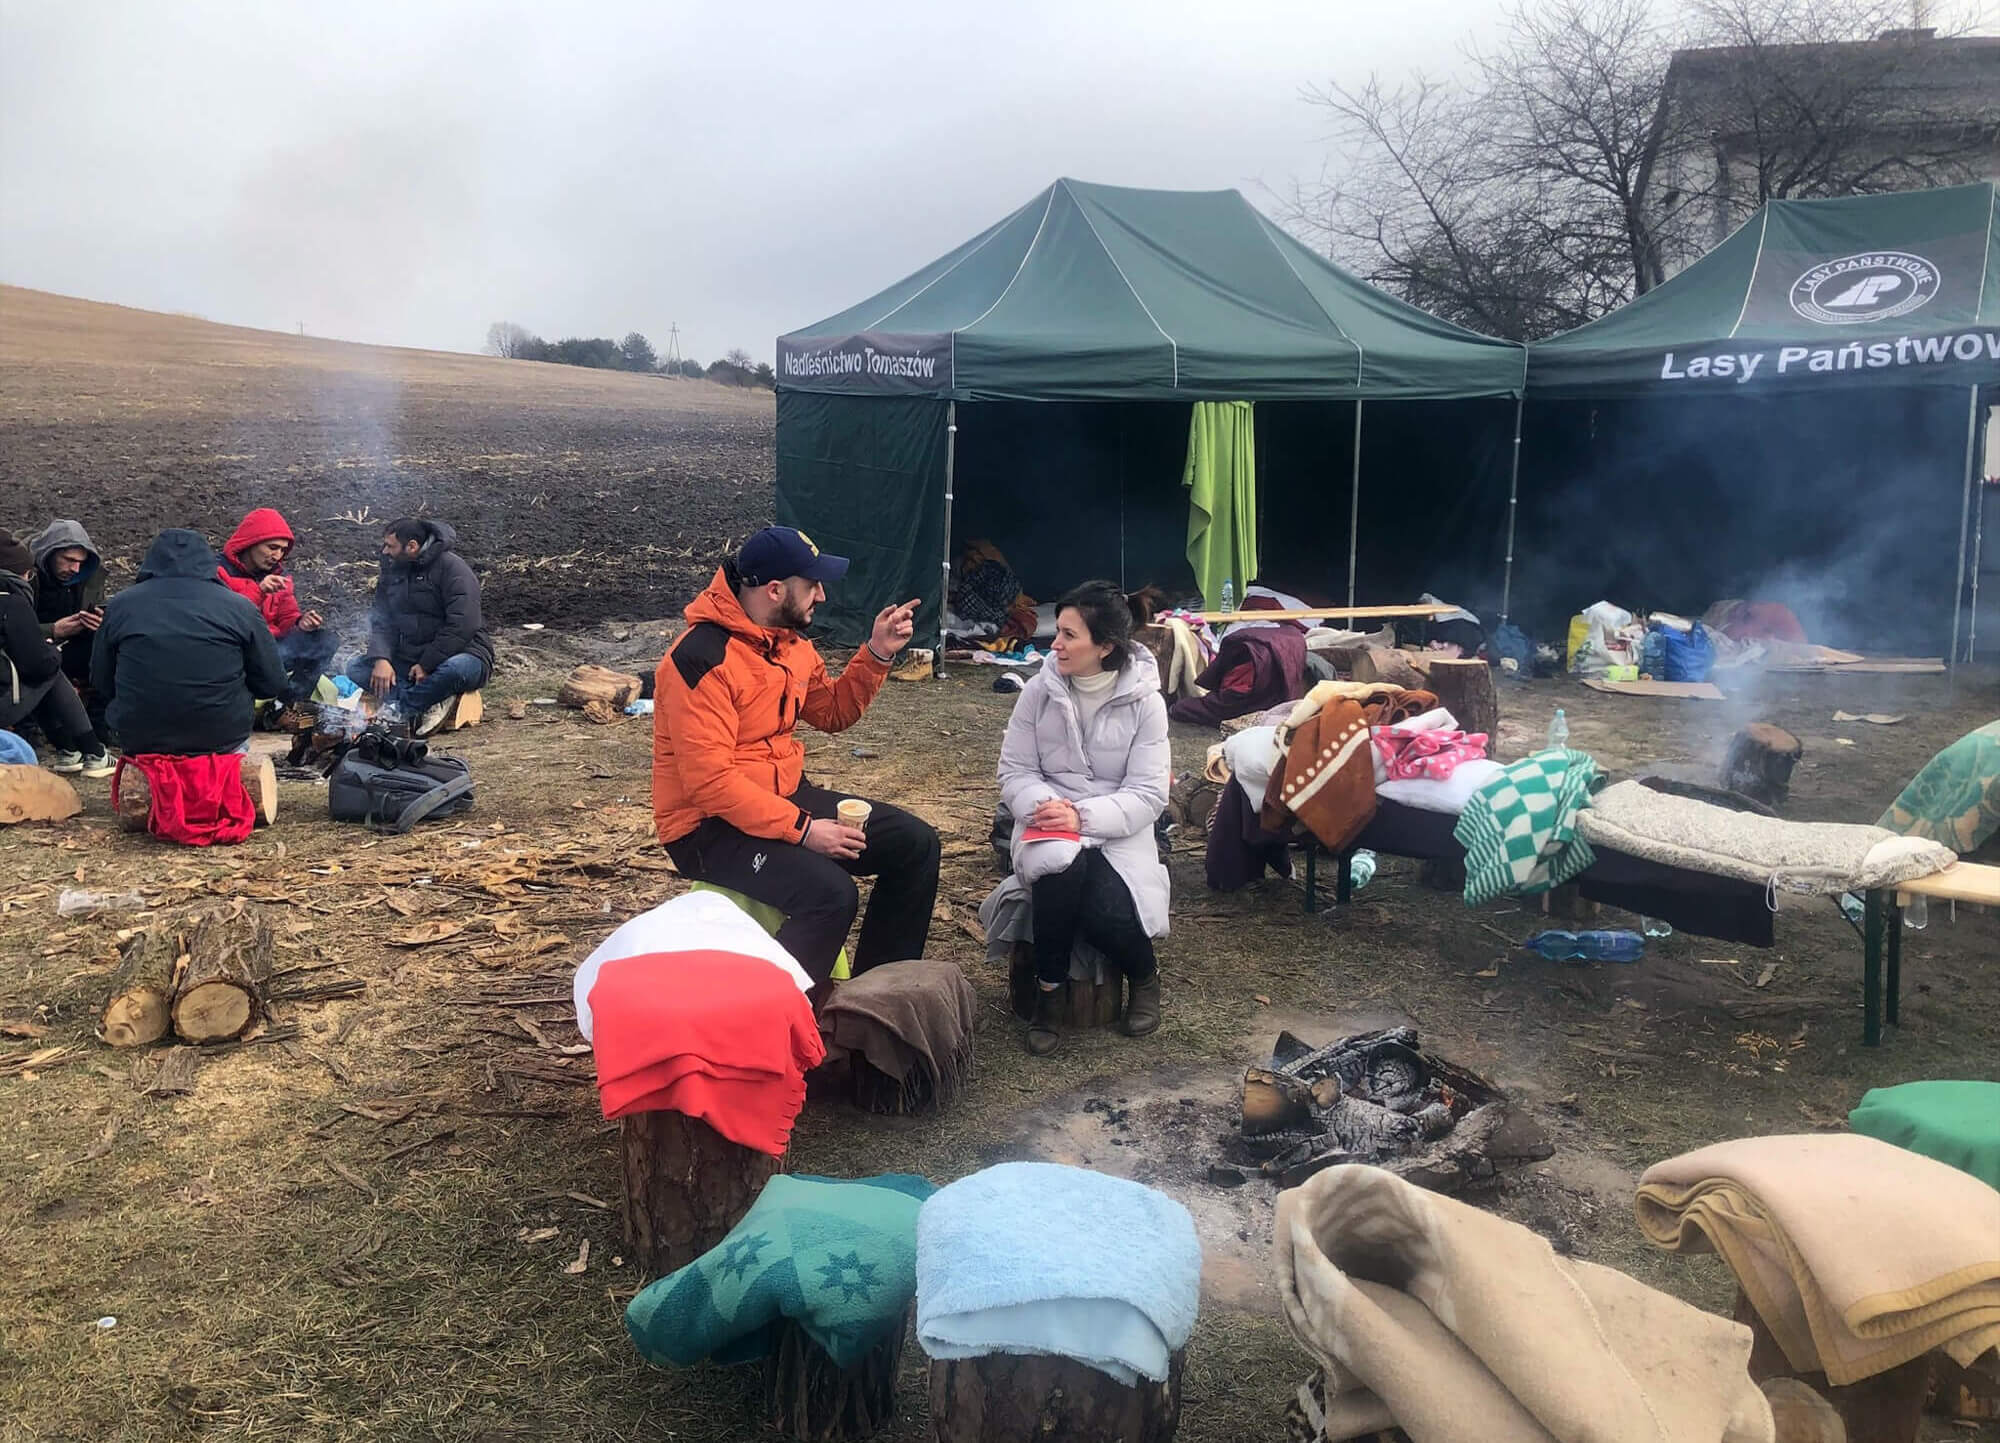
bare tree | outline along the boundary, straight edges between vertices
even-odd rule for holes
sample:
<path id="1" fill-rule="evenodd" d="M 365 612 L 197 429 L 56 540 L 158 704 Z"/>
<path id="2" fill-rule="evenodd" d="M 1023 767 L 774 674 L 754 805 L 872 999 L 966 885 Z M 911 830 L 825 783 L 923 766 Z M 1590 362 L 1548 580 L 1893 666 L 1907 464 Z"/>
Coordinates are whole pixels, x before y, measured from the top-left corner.
<path id="1" fill-rule="evenodd" d="M 752 359 L 746 351 L 740 348 L 732 348 L 725 353 L 724 360 L 730 365 L 747 371 L 751 369 L 753 364 Z"/>
<path id="2" fill-rule="evenodd" d="M 1338 153 L 1328 179 L 1295 188 L 1288 220 L 1369 279 L 1440 315 L 1494 335 L 1528 339 L 1579 325 L 1653 287 L 1766 199 L 1892 189 L 1970 178 L 1972 161 L 2000 135 L 2000 95 L 1968 115 L 1963 97 L 1926 82 L 1922 69 L 1941 43 L 1920 32 L 1876 38 L 1902 11 L 1888 0 L 1695 0 L 1693 28 L 1678 36 L 1663 29 L 1649 0 L 1518 0 L 1495 47 L 1469 51 L 1466 79 L 1453 85 L 1417 76 L 1399 85 L 1330 83 L 1305 95 L 1330 118 Z"/>
<path id="3" fill-rule="evenodd" d="M 486 350 L 488 354 L 510 359 L 522 357 L 532 343 L 537 343 L 537 338 L 525 328 L 515 323 L 502 321 L 493 323 L 489 328 L 486 340 Z"/>

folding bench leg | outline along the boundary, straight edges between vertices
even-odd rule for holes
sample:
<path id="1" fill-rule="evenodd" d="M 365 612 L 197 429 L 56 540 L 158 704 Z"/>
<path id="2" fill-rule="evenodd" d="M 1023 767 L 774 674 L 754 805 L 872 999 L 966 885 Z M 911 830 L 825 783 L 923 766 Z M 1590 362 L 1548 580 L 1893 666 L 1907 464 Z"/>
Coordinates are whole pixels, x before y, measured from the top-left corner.
<path id="1" fill-rule="evenodd" d="M 1886 937 L 1885 1021 L 1891 1025 L 1899 1025 L 1900 968 L 1902 944 L 1902 908 L 1894 892 L 1888 894 L 1888 905 L 1886 911 Z"/>
<path id="2" fill-rule="evenodd" d="M 1876 889 L 1867 891 L 1864 900 L 1864 1046 L 1878 1046 L 1881 1040 L 1882 982 L 1882 966 L 1884 946 L 1885 915 L 1890 909 L 1883 891 Z"/>

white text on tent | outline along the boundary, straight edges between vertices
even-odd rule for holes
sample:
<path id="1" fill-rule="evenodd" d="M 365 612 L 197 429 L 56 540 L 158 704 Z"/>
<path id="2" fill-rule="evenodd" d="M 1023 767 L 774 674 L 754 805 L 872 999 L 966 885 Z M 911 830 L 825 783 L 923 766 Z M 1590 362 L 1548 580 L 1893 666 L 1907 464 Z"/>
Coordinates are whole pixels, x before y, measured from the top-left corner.
<path id="1" fill-rule="evenodd" d="M 2000 333 L 1988 331 L 1925 337 L 1901 336 L 1892 341 L 1854 342 L 1835 347 L 1784 346 L 1778 349 L 1774 372 L 1781 375 L 1800 369 L 1814 374 L 1986 360 L 2000 361 Z M 1677 366 L 1674 352 L 1665 352 L 1660 373 L 1662 381 L 1733 378 L 1740 384 L 1751 380 L 1768 351 L 1690 357 Z"/>

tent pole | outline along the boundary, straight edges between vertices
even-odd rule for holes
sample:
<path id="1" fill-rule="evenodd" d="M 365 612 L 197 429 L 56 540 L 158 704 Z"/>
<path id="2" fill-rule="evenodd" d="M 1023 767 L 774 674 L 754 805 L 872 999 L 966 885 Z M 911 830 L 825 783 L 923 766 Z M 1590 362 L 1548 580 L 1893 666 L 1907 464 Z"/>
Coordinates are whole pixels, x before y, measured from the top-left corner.
<path id="1" fill-rule="evenodd" d="M 1347 606 L 1352 609 L 1356 604 L 1356 587 L 1358 548 L 1359 487 L 1361 467 L 1363 400 L 1357 395 L 1354 424 L 1350 511 L 1350 550 L 1347 583 Z M 1351 615 L 1348 619 L 1350 626 L 1354 619 Z"/>
<path id="2" fill-rule="evenodd" d="M 952 565 L 952 538 L 956 436 L 956 399 L 948 401 L 947 424 L 947 447 L 944 472 L 944 505 L 942 555 L 942 587 L 938 621 L 937 645 L 933 673 L 939 679 L 943 679 L 945 646 L 944 613 L 948 606 Z"/>
<path id="3" fill-rule="evenodd" d="M 1954 609 L 1949 669 L 1955 683 L 1966 567 L 1966 551 L 1977 466 L 1980 389 L 1975 385 L 1969 390 L 1969 400 L 1964 482 L 1956 579 L 1954 593 Z"/>
<path id="4" fill-rule="evenodd" d="M 1519 475 L 1522 441 L 1522 426 L 1525 392 L 1517 398 L 1514 423 L 1503 580 L 1502 604 L 1500 610 L 1500 623 L 1506 625 L 1510 616 L 1511 588 L 1511 575 L 1514 558 Z"/>

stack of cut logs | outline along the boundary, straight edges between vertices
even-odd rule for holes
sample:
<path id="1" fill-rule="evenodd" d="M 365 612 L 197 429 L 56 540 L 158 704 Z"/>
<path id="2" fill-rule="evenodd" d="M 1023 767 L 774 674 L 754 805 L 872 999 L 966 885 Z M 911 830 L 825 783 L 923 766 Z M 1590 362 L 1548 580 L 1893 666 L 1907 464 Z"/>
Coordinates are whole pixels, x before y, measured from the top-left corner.
<path id="1" fill-rule="evenodd" d="M 140 1047 L 163 1039 L 170 1031 L 182 1041 L 197 1044 L 230 1041 L 244 1036 L 264 1018 L 273 939 L 269 922 L 253 910 L 237 915 L 221 909 L 195 918 L 183 934 L 165 925 L 134 934 L 124 948 L 120 964 L 113 973 L 99 1025 L 103 1040 L 113 1047 Z"/>

